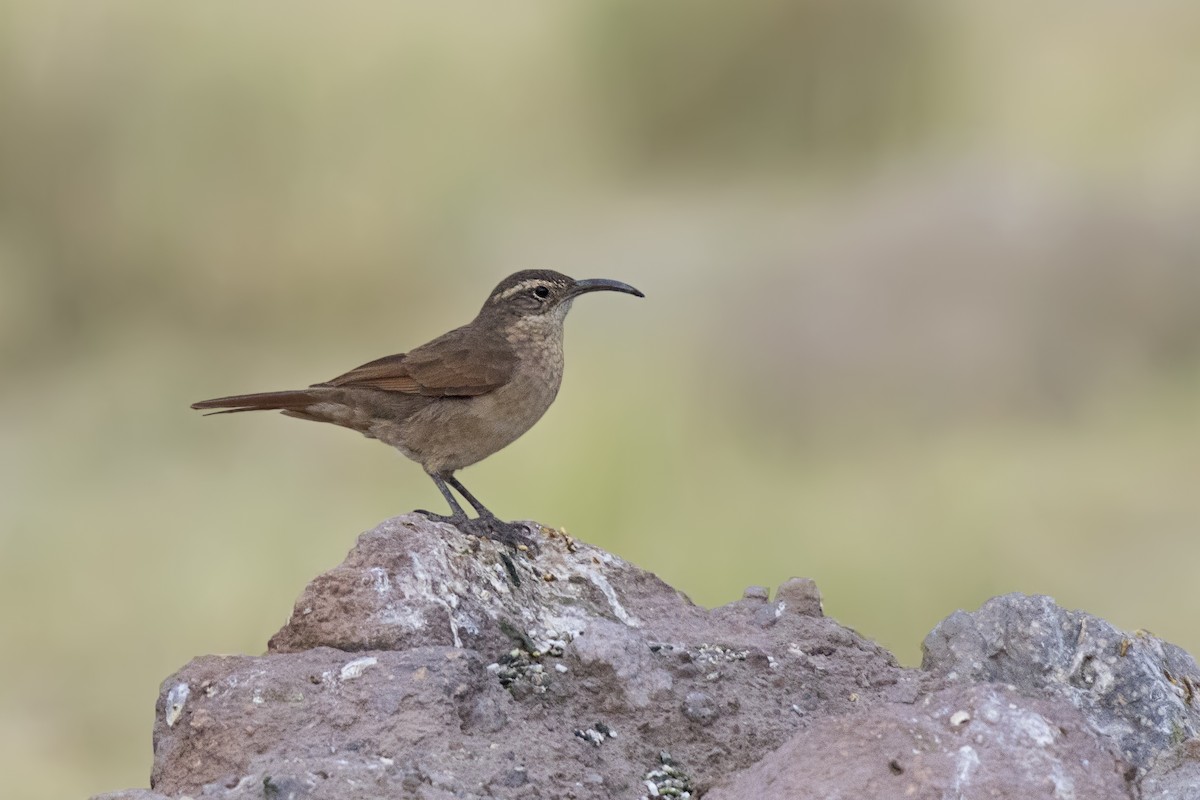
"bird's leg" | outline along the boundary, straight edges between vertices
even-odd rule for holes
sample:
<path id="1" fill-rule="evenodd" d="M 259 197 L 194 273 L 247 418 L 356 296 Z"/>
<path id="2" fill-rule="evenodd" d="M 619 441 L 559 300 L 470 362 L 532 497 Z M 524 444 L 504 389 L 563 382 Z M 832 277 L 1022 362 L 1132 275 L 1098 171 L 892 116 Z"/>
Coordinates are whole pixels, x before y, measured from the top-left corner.
<path id="1" fill-rule="evenodd" d="M 453 473 L 443 474 L 444 481 L 456 490 L 462 497 L 466 499 L 475 510 L 480 518 L 485 518 L 491 520 L 497 519 L 496 516 L 471 494 L 459 480 L 453 476 Z"/>
<path id="2" fill-rule="evenodd" d="M 524 524 L 501 521 L 463 486 L 463 484 L 450 473 L 442 473 L 441 478 L 458 492 L 474 508 L 478 515 L 477 519 L 468 521 L 463 529 L 480 536 L 493 539 L 514 547 L 524 546 L 535 551 L 538 549 L 536 543 L 530 536 L 531 530 Z"/>
<path id="3" fill-rule="evenodd" d="M 430 477 L 450 506 L 453 512 L 451 515 L 445 515 L 435 514 L 426 510 L 419 509 L 414 512 L 434 521 L 445 522 L 460 528 L 469 521 L 468 516 L 449 489 L 444 478 L 448 477 L 453 481 L 451 476 L 442 476 L 428 472 Z"/>

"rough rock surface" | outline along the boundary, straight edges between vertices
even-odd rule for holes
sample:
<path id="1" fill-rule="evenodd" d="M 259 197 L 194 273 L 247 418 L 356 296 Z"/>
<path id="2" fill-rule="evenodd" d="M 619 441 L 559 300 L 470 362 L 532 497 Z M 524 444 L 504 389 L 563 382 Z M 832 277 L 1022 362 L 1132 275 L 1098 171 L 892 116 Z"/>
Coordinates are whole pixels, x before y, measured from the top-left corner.
<path id="1" fill-rule="evenodd" d="M 955 612 L 937 626 L 924 640 L 923 669 L 953 679 L 1010 683 L 1026 691 L 1062 697 L 1081 710 L 1094 730 L 1118 743 L 1124 758 L 1143 769 L 1160 753 L 1200 734 L 1200 668 L 1187 652 L 1143 632 L 1127 635 L 1103 620 L 1081 612 L 1062 609 L 1049 597 L 1012 594 L 991 599 L 975 613 Z"/>
<path id="2" fill-rule="evenodd" d="M 1151 767 L 1140 783 L 1141 800 L 1197 800 L 1200 796 L 1200 739 L 1193 739 L 1177 748 L 1162 755 Z"/>
<path id="3" fill-rule="evenodd" d="M 546 530 L 536 558 L 411 515 L 391 520 L 364 535 L 342 565 L 312 581 L 264 657 L 199 657 L 165 683 L 155 730 L 154 790 L 222 797 L 288 796 L 356 797 L 636 797 L 674 781 L 695 791 L 754 762 L 812 720 L 881 702 L 911 701 L 918 691 L 919 675 L 899 668 L 889 653 L 821 615 L 819 595 L 811 581 L 796 578 L 780 587 L 772 601 L 761 587 L 725 607 L 705 611 L 652 575 L 598 549 Z"/>
<path id="4" fill-rule="evenodd" d="M 824 800 L 858 800 L 876 798 L 1024 800 L 1047 798 L 1102 800 L 1129 800 L 1129 791 L 1117 760 L 1077 711 L 1059 700 L 1026 697 L 1005 686 L 961 684 L 926 695 L 916 705 L 880 705 L 868 711 L 824 719 L 755 765 L 706 795 L 706 800 L 743 800 L 747 798 L 820 798 Z"/>
<path id="5" fill-rule="evenodd" d="M 1197 778 L 1197 748 L 1183 742 L 1195 733 L 1200 672 L 1185 653 L 1150 636 L 1126 636 L 1097 618 L 1060 609 L 1046 598 L 999 597 L 974 614 L 955 613 L 928 636 L 923 670 L 901 669 L 888 652 L 823 616 L 817 588 L 805 578 L 786 581 L 774 594 L 753 586 L 735 603 L 705 611 L 653 576 L 603 551 L 543 528 L 537 555 L 512 550 L 417 516 L 404 516 L 363 534 L 343 564 L 312 581 L 264 656 L 201 656 L 164 682 L 157 709 L 151 794 L 138 789 L 109 799 L 179 798 L 502 798 L 779 797 L 1132 798 L 1170 800 L 1186 797 Z"/>

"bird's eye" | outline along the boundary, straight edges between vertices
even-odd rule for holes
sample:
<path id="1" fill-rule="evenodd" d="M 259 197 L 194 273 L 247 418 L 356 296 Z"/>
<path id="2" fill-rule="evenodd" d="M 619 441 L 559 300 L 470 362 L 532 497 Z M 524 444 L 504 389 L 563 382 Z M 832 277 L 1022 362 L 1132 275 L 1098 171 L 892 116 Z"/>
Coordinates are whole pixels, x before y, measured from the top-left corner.
<path id="1" fill-rule="evenodd" d="M 538 286 L 533 290 L 533 294 L 537 297 L 543 299 L 549 296 L 550 291 L 547 287 L 543 286 Z"/>

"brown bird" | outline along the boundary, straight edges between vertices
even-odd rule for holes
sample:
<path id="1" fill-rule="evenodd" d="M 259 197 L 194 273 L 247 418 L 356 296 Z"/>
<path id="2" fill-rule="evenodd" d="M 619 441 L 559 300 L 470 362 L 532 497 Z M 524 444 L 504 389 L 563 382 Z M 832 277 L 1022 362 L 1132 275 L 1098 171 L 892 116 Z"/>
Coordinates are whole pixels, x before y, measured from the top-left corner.
<path id="1" fill-rule="evenodd" d="M 454 477 L 454 472 L 486 458 L 516 440 L 541 418 L 558 394 L 563 371 L 563 333 L 565 317 L 576 297 L 588 292 L 605 290 L 645 296 L 629 284 L 603 279 L 577 280 L 550 270 L 523 270 L 507 277 L 492 292 L 473 321 L 408 352 L 373 360 L 333 379 L 304 389 L 229 396 L 194 403 L 193 409 L 225 409 L 214 414 L 275 409 L 290 417 L 345 426 L 392 446 L 424 468 L 452 509 L 450 516 L 417 511 L 432 519 L 447 522 L 469 532 L 513 544 L 528 543 L 523 525 L 501 522 Z M 472 505 L 479 517 L 470 520 L 450 490 L 451 486 Z"/>

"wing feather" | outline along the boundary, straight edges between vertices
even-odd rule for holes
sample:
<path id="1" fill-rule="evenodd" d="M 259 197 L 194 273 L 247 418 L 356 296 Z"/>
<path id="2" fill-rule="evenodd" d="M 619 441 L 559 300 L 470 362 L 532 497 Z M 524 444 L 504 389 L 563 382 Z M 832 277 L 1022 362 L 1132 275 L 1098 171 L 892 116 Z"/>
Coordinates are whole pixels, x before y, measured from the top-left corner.
<path id="1" fill-rule="evenodd" d="M 428 396 L 474 396 L 493 391 L 508 380 L 516 364 L 516 358 L 509 343 L 501 337 L 481 336 L 469 328 L 459 328 L 409 352 L 384 357 L 364 364 L 319 386 L 365 388 Z"/>

